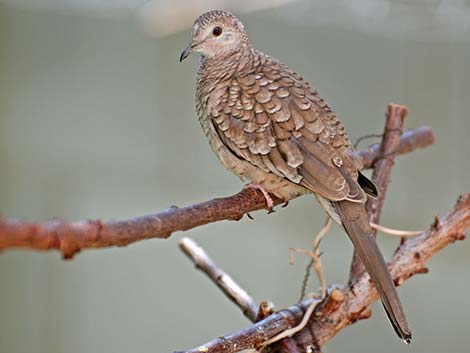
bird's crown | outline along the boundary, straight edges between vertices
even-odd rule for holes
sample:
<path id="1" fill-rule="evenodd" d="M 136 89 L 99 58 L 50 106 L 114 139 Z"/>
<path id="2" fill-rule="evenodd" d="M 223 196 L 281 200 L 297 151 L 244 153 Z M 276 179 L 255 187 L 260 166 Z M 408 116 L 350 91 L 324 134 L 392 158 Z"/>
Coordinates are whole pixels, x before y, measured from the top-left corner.
<path id="1" fill-rule="evenodd" d="M 201 14 L 195 21 L 193 27 L 205 27 L 212 24 L 217 23 L 223 23 L 231 26 L 232 27 L 236 28 L 242 32 L 245 32 L 244 27 L 240 20 L 236 16 L 231 13 L 227 11 L 219 10 L 214 10 Z"/>

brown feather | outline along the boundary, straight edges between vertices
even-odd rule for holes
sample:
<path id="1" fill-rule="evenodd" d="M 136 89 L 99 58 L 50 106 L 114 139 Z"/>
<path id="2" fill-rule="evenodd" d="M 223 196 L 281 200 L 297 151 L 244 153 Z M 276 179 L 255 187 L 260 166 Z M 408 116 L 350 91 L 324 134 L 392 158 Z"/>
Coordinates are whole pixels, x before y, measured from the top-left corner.
<path id="1" fill-rule="evenodd" d="M 385 309 L 393 326 L 399 337 L 408 343 L 411 341 L 411 332 L 408 326 L 407 320 L 387 265 L 379 249 L 375 240 L 372 236 L 372 229 L 370 228 L 368 216 L 364 204 L 345 201 L 341 201 L 333 204 L 339 215 L 343 225 L 367 271 L 369 274 L 373 283 L 379 294 Z"/>

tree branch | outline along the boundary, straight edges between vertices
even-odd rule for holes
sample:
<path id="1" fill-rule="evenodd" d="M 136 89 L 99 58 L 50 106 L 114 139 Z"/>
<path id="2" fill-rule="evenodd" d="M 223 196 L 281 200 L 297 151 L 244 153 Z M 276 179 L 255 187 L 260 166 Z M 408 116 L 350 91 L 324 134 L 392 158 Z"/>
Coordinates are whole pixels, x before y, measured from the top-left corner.
<path id="1" fill-rule="evenodd" d="M 255 322 L 258 314 L 258 309 L 254 301 L 248 293 L 244 290 L 224 271 L 210 258 L 203 248 L 198 245 L 195 241 L 189 238 L 183 238 L 178 242 L 181 249 L 191 260 L 196 266 L 199 269 L 207 275 L 222 291 L 225 295 L 241 309 L 243 313 L 250 321 Z"/>
<path id="2" fill-rule="evenodd" d="M 367 274 L 363 273 L 353 285 L 341 291 L 337 289 L 333 290 L 316 311 L 305 329 L 292 337 L 301 352 L 308 352 L 313 345 L 321 347 L 335 336 L 338 332 L 354 322 L 371 316 L 370 305 L 378 299 L 378 295 Z M 436 218 L 430 229 L 418 237 L 407 240 L 398 248 L 389 265 L 391 273 L 397 285 L 401 285 L 405 281 L 416 274 L 428 272 L 424 264 L 434 255 L 448 245 L 458 240 L 463 240 L 470 225 L 470 193 L 460 196 L 452 211 L 442 218 Z M 257 323 L 236 333 L 221 337 L 183 353 L 233 353 L 246 349 L 253 349 L 260 348 L 265 341 L 273 337 L 279 333 L 296 325 L 300 322 L 306 309 L 313 300 L 308 298 L 301 303 L 276 313 Z"/>
<path id="3" fill-rule="evenodd" d="M 406 131 L 401 135 L 399 145 L 395 151 L 397 155 L 401 155 L 409 153 L 417 149 L 424 148 L 434 143 L 436 138 L 434 131 L 430 127 L 425 126 Z M 368 169 L 374 167 L 375 163 L 379 158 L 381 154 L 380 151 L 381 143 L 376 143 L 364 149 L 358 150 L 357 153 L 363 160 L 364 168 Z"/>
<path id="4" fill-rule="evenodd" d="M 246 189 L 232 196 L 216 199 L 182 208 L 172 207 L 159 213 L 120 221 L 105 222 L 98 220 L 85 220 L 72 223 L 56 220 L 41 224 L 18 220 L 8 220 L 0 218 L 0 250 L 12 248 L 20 248 L 40 250 L 59 250 L 66 259 L 70 259 L 81 250 L 95 248 L 104 248 L 114 246 L 124 246 L 137 241 L 152 238 L 166 238 L 176 231 L 184 231 L 206 224 L 223 220 L 239 220 L 246 213 L 265 208 L 265 200 L 260 191 L 252 189 Z M 396 153 L 401 154 L 409 153 L 415 149 L 425 147 L 433 143 L 435 139 L 434 132 L 428 126 L 406 132 L 400 139 L 400 144 Z M 380 154 L 378 145 L 374 145 L 357 153 L 364 159 L 365 168 L 371 167 Z M 282 202 L 274 198 L 275 206 Z"/>
<path id="5" fill-rule="evenodd" d="M 205 250 L 193 240 L 185 237 L 178 242 L 181 249 L 195 265 L 198 269 L 205 273 L 213 283 L 219 287 L 226 296 L 240 308 L 245 316 L 252 322 L 258 322 L 273 314 L 273 304 L 268 301 L 261 301 L 258 309 L 254 301 L 245 290 L 238 285 L 227 273 L 212 260 Z M 286 353 L 299 353 L 296 342 L 289 338 L 279 342 L 279 351 Z"/>

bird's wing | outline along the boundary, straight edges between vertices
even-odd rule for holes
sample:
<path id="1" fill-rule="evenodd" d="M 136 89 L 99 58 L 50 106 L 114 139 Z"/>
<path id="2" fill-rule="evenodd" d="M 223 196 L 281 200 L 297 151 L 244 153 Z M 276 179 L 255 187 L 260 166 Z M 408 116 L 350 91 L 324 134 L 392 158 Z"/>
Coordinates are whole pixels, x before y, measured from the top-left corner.
<path id="1" fill-rule="evenodd" d="M 223 142 L 238 157 L 248 161 L 265 171 L 284 177 L 313 191 L 330 200 L 348 200 L 363 203 L 367 197 L 357 182 L 358 172 L 361 168 L 361 161 L 355 154 L 342 125 L 325 102 L 302 78 L 288 68 L 267 56 L 265 63 L 252 72 L 240 77 L 233 78 L 226 91 L 220 98 L 218 104 L 212 107 L 210 114 L 216 128 Z"/>

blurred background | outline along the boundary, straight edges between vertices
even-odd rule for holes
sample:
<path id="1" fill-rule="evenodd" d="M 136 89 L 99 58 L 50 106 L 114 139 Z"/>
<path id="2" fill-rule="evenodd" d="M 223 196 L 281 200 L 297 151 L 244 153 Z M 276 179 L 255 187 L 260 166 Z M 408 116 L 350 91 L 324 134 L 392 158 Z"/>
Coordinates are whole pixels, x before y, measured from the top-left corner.
<path id="1" fill-rule="evenodd" d="M 86 218 L 119 219 L 160 211 L 171 205 L 181 206 L 240 191 L 241 182 L 221 167 L 209 148 L 195 116 L 194 93 L 198 60 L 195 56 L 180 65 L 177 58 L 190 39 L 190 27 L 197 14 L 212 8 L 230 9 L 241 17 L 255 46 L 289 64 L 316 87 L 341 118 L 353 141 L 364 134 L 381 133 L 387 104 L 392 101 L 409 106 L 407 129 L 427 124 L 435 129 L 438 139 L 434 146 L 397 159 L 382 219 L 383 225 L 405 229 L 426 229 L 435 215 L 449 210 L 459 194 L 470 190 L 469 135 L 470 63 L 470 0 L 398 0 L 234 1 L 106 0 L 0 0 L 0 211 L 5 217 L 42 221 L 57 217 L 72 221 Z M 303 197 L 270 215 L 263 211 L 254 213 L 255 221 L 223 222 L 176 234 L 167 240 L 149 240 L 126 247 L 82 252 L 71 262 L 63 261 L 58 254 L 13 250 L 0 254 L 0 352 L 13 353 L 169 352 L 190 348 L 249 325 L 248 320 L 178 250 L 177 242 L 183 235 L 194 237 L 256 300 L 271 299 L 279 309 L 296 303 L 307 259 L 299 256 L 294 267 L 288 264 L 288 247 L 309 247 L 325 216 L 312 197 Z M 415 277 L 399 289 L 415 336 L 412 346 L 402 345 L 396 338 L 379 303 L 374 306 L 374 317 L 343 330 L 324 350 L 328 352 L 467 352 L 470 308 L 468 302 L 470 257 L 468 241 L 447 248 L 429 262 L 430 274 Z M 328 283 L 342 283 L 346 280 L 353 249 L 344 234 L 335 226 L 322 245 Z M 380 243 L 388 257 L 394 250 L 397 240 L 381 236 Z M 319 285 L 312 279 L 310 291 Z"/>

